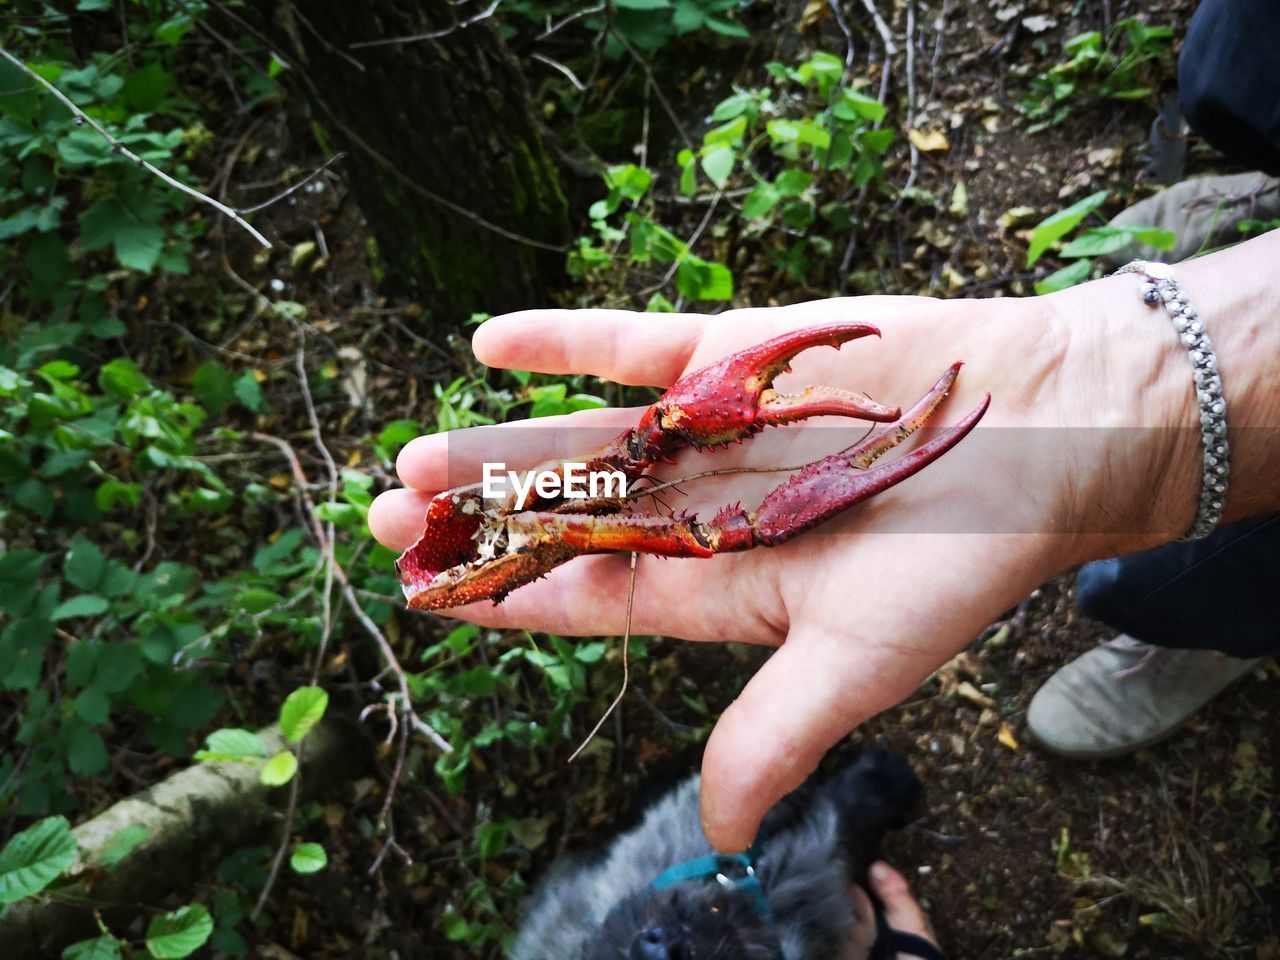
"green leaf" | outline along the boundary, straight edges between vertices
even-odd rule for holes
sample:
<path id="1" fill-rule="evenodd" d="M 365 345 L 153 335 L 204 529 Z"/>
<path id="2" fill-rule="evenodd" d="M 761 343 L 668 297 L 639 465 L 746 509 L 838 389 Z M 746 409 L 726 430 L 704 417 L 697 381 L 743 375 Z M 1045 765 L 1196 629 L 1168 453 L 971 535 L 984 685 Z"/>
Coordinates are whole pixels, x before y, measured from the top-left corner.
<path id="1" fill-rule="evenodd" d="M 26 830 L 13 836 L 0 852 L 0 903 L 13 903 L 38 892 L 46 887 L 76 861 L 76 845 L 70 831 L 70 823 L 63 817 L 57 816 L 41 820 Z"/>
<path id="2" fill-rule="evenodd" d="M 377 444 L 385 453 L 388 458 L 394 458 L 399 451 L 412 440 L 424 432 L 422 427 L 416 420 L 404 419 L 398 419 L 388 423 L 378 435 Z"/>
<path id="3" fill-rule="evenodd" d="M 109 870 L 115 867 L 143 842 L 148 838 L 149 832 L 147 828 L 139 824 L 130 824 L 115 833 L 94 859 L 95 863 Z"/>
<path id="4" fill-rule="evenodd" d="M 97 587 L 101 581 L 105 568 L 105 559 L 101 549 L 78 532 L 73 540 L 63 567 L 63 576 L 68 583 L 82 590 L 91 591 Z"/>
<path id="5" fill-rule="evenodd" d="M 290 865 L 295 872 L 301 874 L 311 874 L 322 870 L 327 864 L 327 854 L 322 844 L 309 842 L 301 844 L 293 850 L 290 860 Z"/>
<path id="6" fill-rule="evenodd" d="M 165 70 L 163 65 L 158 60 L 152 62 L 129 74 L 124 81 L 123 97 L 133 111 L 141 113 L 155 112 L 161 105 L 173 82 L 173 76 Z"/>
<path id="7" fill-rule="evenodd" d="M 98 937 L 77 942 L 65 948 L 61 955 L 62 960 L 123 960 L 119 940 L 108 932 Z"/>
<path id="8" fill-rule="evenodd" d="M 1171 250 L 1176 242 L 1176 234 L 1171 231 L 1153 227 L 1127 226 L 1108 226 L 1088 228 L 1069 243 L 1061 252 L 1061 256 L 1068 258 L 1103 256 L 1134 243 L 1147 244 L 1162 250 Z"/>
<path id="9" fill-rule="evenodd" d="M 151 384 L 141 372 L 135 362 L 126 358 L 117 358 L 104 365 L 99 374 L 98 383 L 105 393 L 118 399 L 129 400 L 150 389 Z"/>
<path id="10" fill-rule="evenodd" d="M 67 754 L 68 766 L 73 773 L 83 776 L 92 776 L 100 773 L 108 767 L 109 757 L 106 747 L 101 737 L 88 727 L 84 727 L 73 736 L 70 742 Z"/>
<path id="11" fill-rule="evenodd" d="M 1071 231 L 1087 216 L 1099 208 L 1108 198 L 1110 192 L 1103 189 L 1048 217 L 1034 228 L 1028 250 L 1027 259 L 1027 267 L 1032 266 L 1052 244 Z"/>
<path id="12" fill-rule="evenodd" d="M 214 921 L 205 907 L 197 903 L 167 914 L 153 918 L 148 926 L 146 936 L 146 946 L 151 955 L 159 960 L 169 960 L 186 957 L 205 944 L 214 928 Z"/>
<path id="13" fill-rule="evenodd" d="M 89 128 L 81 127 L 73 130 L 58 140 L 58 153 L 66 163 L 73 166 L 90 165 L 103 165 L 114 161 L 114 153 L 112 147 L 98 134 Z"/>
<path id="14" fill-rule="evenodd" d="M 1074 262 L 1037 282 L 1034 287 L 1036 293 L 1041 295 L 1055 292 L 1075 285 L 1089 278 L 1092 268 L 1092 262 L 1086 258 Z"/>
<path id="15" fill-rule="evenodd" d="M 264 758 L 269 754 L 266 744 L 258 734 L 241 728 L 223 728 L 210 733 L 206 739 L 206 749 L 195 752 L 194 759 L 201 761 L 243 761 Z"/>
<path id="16" fill-rule="evenodd" d="M 641 10 L 649 10 L 668 9 L 671 5 L 670 0 L 615 0 L 615 6 L 620 9 Z"/>
<path id="17" fill-rule="evenodd" d="M 713 110 L 712 119 L 718 122 L 731 120 L 747 112 L 754 103 L 754 98 L 751 92 L 742 92 L 733 95 L 721 101 Z"/>
<path id="18" fill-rule="evenodd" d="M 731 271 L 723 264 L 713 263 L 694 257 L 689 257 L 679 263 L 675 279 L 677 290 L 686 297 L 692 300 L 729 300 L 733 293 L 733 279 Z"/>
<path id="19" fill-rule="evenodd" d="M 886 112 L 886 107 L 874 98 L 854 90 L 846 88 L 841 91 L 841 96 L 834 106 L 833 111 L 834 115 L 840 119 L 848 121 L 863 119 L 876 123 L 884 119 Z"/>
<path id="20" fill-rule="evenodd" d="M 758 184 L 744 197 L 742 212 L 743 216 L 749 219 L 756 219 L 766 216 L 781 199 L 781 194 L 774 185 L 766 181 Z"/>
<path id="21" fill-rule="evenodd" d="M 165 234 L 163 227 L 153 223 L 130 223 L 118 230 L 114 238 L 114 246 L 118 262 L 124 267 L 146 273 L 151 271 L 158 260 L 164 244 Z"/>
<path id="22" fill-rule="evenodd" d="M 106 598 L 91 594 L 81 594 L 64 601 L 56 607 L 50 615 L 50 619 L 56 621 L 78 617 L 95 616 L 106 612 L 110 605 Z"/>
<path id="23" fill-rule="evenodd" d="M 252 371 L 247 371 L 236 380 L 233 386 L 234 395 L 240 404 L 253 413 L 259 413 L 262 409 L 262 394 L 260 385 Z"/>
<path id="24" fill-rule="evenodd" d="M 720 126 L 707 131 L 704 137 L 704 151 L 714 147 L 730 145 L 736 146 L 742 144 L 747 128 L 747 116 L 739 116 L 738 117 Z"/>
<path id="25" fill-rule="evenodd" d="M 768 134 L 775 142 L 804 144 L 819 149 L 828 149 L 831 139 L 829 132 L 812 120 L 790 120 L 778 119 L 769 121 L 766 127 Z"/>
<path id="26" fill-rule="evenodd" d="M 289 751 L 282 751 L 269 759 L 263 766 L 259 774 L 260 781 L 265 785 L 271 787 L 284 785 L 294 777 L 298 767 L 296 755 Z"/>
<path id="27" fill-rule="evenodd" d="M 725 36 L 742 39 L 748 39 L 751 35 L 745 26 L 736 22 L 717 16 L 707 16 L 705 22 L 706 27 L 713 32 Z"/>
<path id="28" fill-rule="evenodd" d="M 635 201 L 643 197 L 653 182 L 653 173 L 646 168 L 633 164 L 611 166 L 606 173 L 605 180 L 611 191 L 616 190 L 620 196 Z"/>
<path id="29" fill-rule="evenodd" d="M 782 171 L 774 181 L 774 185 L 781 197 L 790 197 L 802 195 L 814 181 L 814 175 L 807 170 L 791 168 Z"/>
<path id="30" fill-rule="evenodd" d="M 319 687 L 309 686 L 296 689 L 290 693 L 282 705 L 280 711 L 280 726 L 288 742 L 296 743 L 308 734 L 322 718 L 328 705 L 329 697 L 326 691 Z"/>
<path id="31" fill-rule="evenodd" d="M 717 188 L 723 189 L 733 168 L 736 158 L 734 149 L 730 146 L 720 146 L 712 149 L 702 156 L 701 161 L 702 169 Z"/>
<path id="32" fill-rule="evenodd" d="M 101 725 L 106 723 L 110 715 L 110 701 L 105 692 L 95 686 L 89 686 L 78 694 L 73 703 L 74 712 L 86 722 L 92 725 Z"/>

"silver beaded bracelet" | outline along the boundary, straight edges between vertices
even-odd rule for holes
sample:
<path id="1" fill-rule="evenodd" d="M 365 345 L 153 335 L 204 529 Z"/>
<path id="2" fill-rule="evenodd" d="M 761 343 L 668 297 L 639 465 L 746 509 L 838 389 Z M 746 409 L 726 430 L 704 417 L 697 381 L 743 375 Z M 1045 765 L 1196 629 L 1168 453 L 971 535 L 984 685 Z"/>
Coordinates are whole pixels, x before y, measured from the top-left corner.
<path id="1" fill-rule="evenodd" d="M 1192 526 L 1183 540 L 1197 540 L 1210 534 L 1220 521 L 1225 507 L 1229 470 L 1227 427 L 1227 407 L 1216 355 L 1203 324 L 1168 264 L 1135 259 L 1118 270 L 1117 274 L 1139 274 L 1143 278 L 1139 288 L 1144 303 L 1153 307 L 1163 304 L 1191 360 L 1196 394 L 1200 410 L 1201 436 L 1203 448 L 1203 479 L 1198 509 Z"/>

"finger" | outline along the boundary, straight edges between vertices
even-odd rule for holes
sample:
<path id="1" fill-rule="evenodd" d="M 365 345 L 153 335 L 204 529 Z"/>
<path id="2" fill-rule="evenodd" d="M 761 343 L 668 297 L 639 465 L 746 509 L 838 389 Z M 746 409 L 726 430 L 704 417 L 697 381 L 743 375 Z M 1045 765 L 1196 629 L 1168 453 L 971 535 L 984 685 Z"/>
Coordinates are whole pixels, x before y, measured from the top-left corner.
<path id="1" fill-rule="evenodd" d="M 869 954 L 875 943 L 877 929 L 873 906 L 866 892 L 859 886 L 855 884 L 850 891 L 857 919 L 848 951 L 849 956 L 863 957 Z"/>
<path id="2" fill-rule="evenodd" d="M 885 861 L 877 861 L 871 865 L 868 874 L 872 888 L 884 905 L 886 921 L 893 930 L 920 935 L 936 944 L 936 939 L 930 923 L 918 901 L 913 897 L 906 879 Z"/>
<path id="3" fill-rule="evenodd" d="M 813 623 L 793 625 L 784 644 L 762 667 L 717 722 L 704 752 L 701 795 L 703 827 L 709 840 L 719 851 L 736 852 L 748 848 L 766 811 L 786 794 L 798 787 L 815 768 L 826 750 L 863 721 L 905 698 L 924 678 L 887 647 L 875 647 L 843 630 Z"/>
<path id="4" fill-rule="evenodd" d="M 799 326 L 842 321 L 889 323 L 906 313 L 936 309 L 940 302 L 925 297 L 875 296 L 871 297 L 820 300 L 774 308 L 745 308 L 716 315 L 645 313 L 617 310 L 528 310 L 492 318 L 477 330 L 472 343 L 474 354 L 486 365 L 548 373 L 586 373 L 628 384 L 644 384 L 666 387 L 686 372 L 738 349 Z M 955 311 L 963 301 L 951 301 L 947 309 Z"/>
<path id="5" fill-rule="evenodd" d="M 632 634 L 657 634 L 691 640 L 733 640 L 774 645 L 783 638 L 770 624 L 779 622 L 777 611 L 760 606 L 777 597 L 777 590 L 766 581 L 772 572 L 759 553 L 700 559 L 672 559 L 649 556 L 638 557 L 631 623 Z M 629 555 L 583 556 L 553 570 L 545 578 L 515 590 L 497 606 L 487 600 L 448 610 L 446 614 L 490 628 L 518 628 L 570 636 L 621 635 L 626 627 L 626 607 L 631 575 Z"/>
<path id="6" fill-rule="evenodd" d="M 370 531 L 375 539 L 390 549 L 402 552 L 414 544 L 422 536 L 427 506 L 432 496 L 428 492 L 406 489 L 394 489 L 379 495 L 370 506 L 367 520 Z"/>
<path id="7" fill-rule="evenodd" d="M 635 425 L 643 408 L 607 408 L 580 411 L 572 414 L 477 427 L 421 436 L 407 443 L 397 458 L 397 474 L 404 485 L 420 490 L 440 490 L 480 480 L 484 462 L 501 463 L 512 469 L 526 468 L 549 460 L 582 458 L 606 443 L 622 430 Z"/>
<path id="8" fill-rule="evenodd" d="M 666 387 L 685 371 L 702 334 L 711 318 L 703 315 L 646 313 L 618 310 L 572 310 L 544 309 L 523 311 L 495 317 L 485 322 L 477 331 L 471 344 L 478 360 L 490 366 L 547 373 L 585 373 L 627 384 L 646 384 Z"/>

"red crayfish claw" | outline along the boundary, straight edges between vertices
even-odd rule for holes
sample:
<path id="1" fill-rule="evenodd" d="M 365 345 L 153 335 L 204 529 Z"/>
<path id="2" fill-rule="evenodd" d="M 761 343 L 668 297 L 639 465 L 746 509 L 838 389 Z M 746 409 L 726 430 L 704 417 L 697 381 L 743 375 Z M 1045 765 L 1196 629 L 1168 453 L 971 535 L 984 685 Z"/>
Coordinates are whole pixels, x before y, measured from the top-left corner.
<path id="1" fill-rule="evenodd" d="M 944 400 L 961 368 L 955 363 L 906 414 L 851 391 L 813 385 L 792 396 L 776 392 L 772 384 L 800 351 L 819 345 L 833 346 L 880 331 L 865 324 L 833 324 L 791 332 L 738 352 L 683 377 L 643 414 L 639 424 L 581 460 L 592 470 L 616 470 L 635 481 L 655 462 L 670 459 L 681 446 L 710 447 L 744 439 L 765 428 L 816 416 L 841 415 L 886 424 L 857 445 L 810 464 L 766 495 L 757 511 L 725 507 L 709 522 L 696 517 L 635 514 L 629 498 L 537 499 L 525 506 L 510 496 L 485 497 L 479 483 L 440 492 L 429 504 L 423 537 L 396 562 L 410 607 L 421 609 L 446 608 L 489 598 L 496 601 L 578 555 L 614 552 L 637 552 L 674 557 L 710 557 L 720 553 L 780 544 L 918 472 L 963 439 L 986 412 L 990 396 L 954 426 L 901 457 L 874 466 L 875 461 L 920 428 Z M 539 469 L 564 474 L 567 462 L 545 464 Z"/>

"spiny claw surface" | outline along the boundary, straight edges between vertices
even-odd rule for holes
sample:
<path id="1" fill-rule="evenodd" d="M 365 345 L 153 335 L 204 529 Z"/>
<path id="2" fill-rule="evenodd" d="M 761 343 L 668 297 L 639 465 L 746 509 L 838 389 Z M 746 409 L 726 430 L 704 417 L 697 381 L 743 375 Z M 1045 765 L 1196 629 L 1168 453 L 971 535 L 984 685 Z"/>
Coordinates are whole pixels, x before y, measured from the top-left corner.
<path id="1" fill-rule="evenodd" d="M 778 394 L 773 383 L 798 353 L 816 346 L 833 346 L 880 332 L 873 326 L 845 322 L 793 331 L 726 357 L 683 377 L 644 413 L 638 425 L 580 460 L 594 470 L 620 470 L 633 482 L 656 462 L 670 459 L 682 447 L 706 448 L 742 440 L 766 428 L 818 416 L 836 415 L 874 421 L 886 425 L 855 446 L 811 464 L 767 494 L 757 511 L 727 506 L 708 522 L 691 515 L 639 515 L 634 499 L 598 498 L 589 502 L 543 498 L 518 511 L 511 497 L 485 498 L 479 483 L 440 492 L 429 504 L 423 537 L 396 562 L 409 605 L 422 610 L 449 607 L 488 598 L 498 602 L 514 589 L 583 554 L 632 551 L 671 557 L 700 557 L 782 543 L 916 473 L 958 443 L 985 413 L 990 397 L 954 426 L 903 456 L 873 467 L 874 462 L 917 430 L 940 405 L 959 373 L 955 363 L 906 414 L 854 391 L 811 385 L 794 394 Z M 556 461 L 542 468 L 564 474 L 567 464 Z"/>

